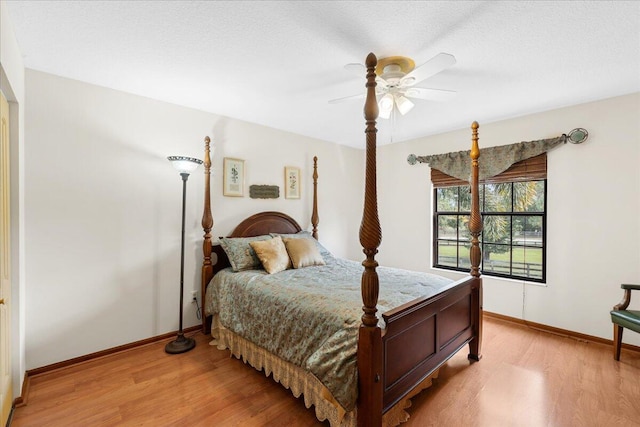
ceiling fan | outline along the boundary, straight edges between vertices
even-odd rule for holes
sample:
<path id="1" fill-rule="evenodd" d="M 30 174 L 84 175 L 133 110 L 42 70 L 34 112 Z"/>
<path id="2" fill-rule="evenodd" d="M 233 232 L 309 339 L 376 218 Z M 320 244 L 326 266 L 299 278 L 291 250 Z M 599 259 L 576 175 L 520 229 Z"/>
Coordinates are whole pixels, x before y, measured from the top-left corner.
<path id="1" fill-rule="evenodd" d="M 377 79 L 376 94 L 378 99 L 379 111 L 379 117 L 387 119 L 391 116 L 394 106 L 403 116 L 413 108 L 415 104 L 408 98 L 443 101 L 449 99 L 455 95 L 455 91 L 439 89 L 415 87 L 413 86 L 455 64 L 456 60 L 454 56 L 446 53 L 440 53 L 416 69 L 415 63 L 411 58 L 400 56 L 395 56 L 379 59 L 376 69 Z M 365 65 L 357 63 L 345 64 L 345 69 L 355 72 L 360 76 L 365 76 Z M 328 103 L 337 103 L 365 97 L 365 92 L 360 94 L 331 100 Z"/>

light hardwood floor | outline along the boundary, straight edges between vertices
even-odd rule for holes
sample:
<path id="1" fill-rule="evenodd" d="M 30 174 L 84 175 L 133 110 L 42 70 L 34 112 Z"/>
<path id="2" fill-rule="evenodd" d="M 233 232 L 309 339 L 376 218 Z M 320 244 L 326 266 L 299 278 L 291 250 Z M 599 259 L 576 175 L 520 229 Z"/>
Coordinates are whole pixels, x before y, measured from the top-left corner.
<path id="1" fill-rule="evenodd" d="M 208 345 L 208 337 L 196 333 L 197 348 L 183 355 L 167 355 L 163 349 L 166 341 L 152 344 L 32 378 L 27 406 L 15 409 L 12 426 L 279 426 L 328 426 L 316 420 L 313 409 L 306 409 L 301 399 L 295 399 L 290 392 L 244 363 Z M 441 369 L 440 377 L 432 387 L 414 398 L 410 409 L 411 419 L 404 426 L 640 426 L 640 353 L 623 350 L 620 363 L 613 360 L 611 347 L 537 331 L 499 319 L 485 318 L 482 361 L 471 364 L 466 359 L 467 348 L 455 356 Z"/>

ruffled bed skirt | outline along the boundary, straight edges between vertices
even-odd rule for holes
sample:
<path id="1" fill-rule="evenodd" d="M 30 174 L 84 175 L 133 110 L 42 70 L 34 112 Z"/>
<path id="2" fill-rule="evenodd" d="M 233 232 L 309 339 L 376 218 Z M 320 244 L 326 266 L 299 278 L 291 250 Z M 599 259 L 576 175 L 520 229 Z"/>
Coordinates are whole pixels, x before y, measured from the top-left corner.
<path id="1" fill-rule="evenodd" d="M 232 355 L 250 365 L 257 370 L 263 370 L 266 376 L 272 375 L 273 379 L 291 391 L 296 398 L 304 395 L 304 403 L 307 408 L 314 406 L 317 419 L 321 421 L 329 420 L 331 427 L 355 427 L 357 423 L 357 409 L 347 412 L 333 397 L 329 390 L 311 373 L 270 353 L 261 347 L 254 344 L 220 325 L 218 317 L 214 316 L 212 323 L 211 335 L 214 339 L 209 343 L 221 350 L 229 349 Z M 396 426 L 408 420 L 410 416 L 405 410 L 411 406 L 411 398 L 431 385 L 433 379 L 437 378 L 438 370 L 427 378 L 406 397 L 384 414 L 383 419 L 383 426 Z"/>

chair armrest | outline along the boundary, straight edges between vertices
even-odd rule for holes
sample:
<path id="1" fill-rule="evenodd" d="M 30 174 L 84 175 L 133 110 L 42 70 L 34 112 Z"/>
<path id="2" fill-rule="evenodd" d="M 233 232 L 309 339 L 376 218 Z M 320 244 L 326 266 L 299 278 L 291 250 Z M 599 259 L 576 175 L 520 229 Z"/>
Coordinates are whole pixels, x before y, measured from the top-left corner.
<path id="1" fill-rule="evenodd" d="M 613 307 L 613 310 L 617 311 L 620 310 L 626 310 L 630 303 L 631 297 L 631 290 L 640 290 L 640 285 L 634 284 L 622 284 L 621 287 L 624 291 L 624 296 L 622 301 L 618 304 Z"/>

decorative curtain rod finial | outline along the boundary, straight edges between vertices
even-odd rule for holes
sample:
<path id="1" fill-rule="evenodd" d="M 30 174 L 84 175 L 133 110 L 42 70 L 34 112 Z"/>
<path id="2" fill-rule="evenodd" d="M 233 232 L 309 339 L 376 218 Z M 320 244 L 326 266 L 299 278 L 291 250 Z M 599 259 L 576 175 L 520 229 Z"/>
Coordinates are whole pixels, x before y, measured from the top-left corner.
<path id="1" fill-rule="evenodd" d="M 580 144 L 588 139 L 588 133 L 586 129 L 580 128 L 576 128 L 572 130 L 568 134 L 562 134 L 565 139 L 564 143 L 569 142 L 573 144 Z"/>

